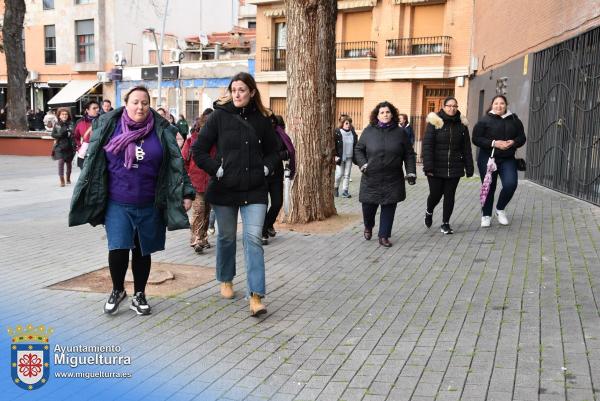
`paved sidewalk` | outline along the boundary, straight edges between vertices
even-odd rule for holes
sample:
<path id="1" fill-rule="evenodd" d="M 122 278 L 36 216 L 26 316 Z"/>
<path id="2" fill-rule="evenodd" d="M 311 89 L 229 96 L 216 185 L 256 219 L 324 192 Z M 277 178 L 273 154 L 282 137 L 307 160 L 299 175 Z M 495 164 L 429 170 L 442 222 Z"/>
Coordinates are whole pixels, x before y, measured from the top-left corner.
<path id="1" fill-rule="evenodd" d="M 246 287 L 243 263 L 239 263 L 235 301 L 220 300 L 215 280 L 172 298 L 149 298 L 154 314 L 143 318 L 125 309 L 112 318 L 101 313 L 107 294 L 49 290 L 46 286 L 107 265 L 106 241 L 103 227 L 67 227 L 67 214 L 72 186 L 59 189 L 55 163 L 48 158 L 0 156 L 0 305 L 1 329 L 27 323 L 54 327 L 55 333 L 50 337 L 51 377 L 42 388 L 28 392 L 11 383 L 9 336 L 0 341 L 0 387 L 2 400 L 278 400 L 414 401 L 485 400 L 557 400 L 590 401 L 600 399 L 600 317 L 598 310 L 600 283 L 600 208 L 522 180 L 507 212 L 512 223 L 505 228 L 494 222 L 490 229 L 479 229 L 478 179 L 461 180 L 452 225 L 456 234 L 445 236 L 439 232 L 441 206 L 435 211 L 433 228 L 426 230 L 422 222 L 427 192 L 427 182 L 420 176 L 416 187 L 408 187 L 408 199 L 398 206 L 390 250 L 379 246 L 376 240 L 364 241 L 360 222 L 334 235 L 307 235 L 296 232 L 280 232 L 265 249 L 269 314 L 263 319 L 250 318 L 241 289 Z M 108 345 L 121 347 L 117 355 L 131 357 L 131 365 L 87 365 L 74 368 L 56 364 L 54 346 Z M 215 266 L 215 249 L 198 256 L 187 245 L 188 231 L 168 232 L 166 251 L 154 254 L 154 261 Z M 131 372 L 131 379 L 67 379 L 54 377 L 55 372 L 99 372 Z M 336 200 L 339 212 L 361 213 L 358 195 L 359 174 L 354 170 L 350 191 L 355 197 Z M 238 261 L 244 260 L 238 243 Z"/>

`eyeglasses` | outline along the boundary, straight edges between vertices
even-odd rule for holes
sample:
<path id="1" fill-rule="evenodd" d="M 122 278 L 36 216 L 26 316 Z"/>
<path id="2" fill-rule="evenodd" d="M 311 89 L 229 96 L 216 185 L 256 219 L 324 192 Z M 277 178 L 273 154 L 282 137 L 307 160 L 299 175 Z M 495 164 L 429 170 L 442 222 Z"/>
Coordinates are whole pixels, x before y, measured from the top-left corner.
<path id="1" fill-rule="evenodd" d="M 457 109 L 458 107 L 458 105 L 444 105 L 444 107 L 453 108 Z"/>

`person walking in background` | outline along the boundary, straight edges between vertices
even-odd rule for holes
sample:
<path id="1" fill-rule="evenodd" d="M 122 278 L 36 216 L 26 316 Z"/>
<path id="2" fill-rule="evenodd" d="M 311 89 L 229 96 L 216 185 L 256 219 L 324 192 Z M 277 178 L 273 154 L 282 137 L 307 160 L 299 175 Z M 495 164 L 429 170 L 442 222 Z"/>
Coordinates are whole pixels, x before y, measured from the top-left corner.
<path id="1" fill-rule="evenodd" d="M 414 132 L 411 124 L 410 124 L 408 116 L 406 114 L 400 113 L 399 116 L 399 124 L 405 131 L 409 139 L 410 143 L 414 146 L 415 138 Z"/>
<path id="2" fill-rule="evenodd" d="M 416 181 L 416 155 L 403 129 L 399 126 L 398 111 L 391 103 L 385 101 L 376 105 L 370 115 L 370 122 L 361 135 L 355 148 L 355 160 L 362 173 L 360 187 L 359 200 L 362 204 L 364 227 L 364 239 L 371 240 L 377 209 L 381 206 L 380 222 L 378 235 L 380 246 L 391 247 L 390 239 L 397 204 L 406 198 L 403 163 L 406 170 L 406 179 L 410 185 L 414 185 Z"/>
<path id="3" fill-rule="evenodd" d="M 44 120 L 43 120 L 46 131 L 50 131 L 51 132 L 54 126 L 57 121 L 57 118 L 53 109 L 48 109 L 47 113 L 44 117 Z"/>
<path id="4" fill-rule="evenodd" d="M 275 166 L 274 174 L 267 177 L 267 184 L 270 201 L 270 205 L 265 216 L 262 233 L 262 244 L 267 246 L 269 237 L 275 237 L 276 233 L 274 228 L 274 224 L 283 205 L 283 199 L 284 161 L 287 161 L 295 157 L 295 152 L 290 138 L 285 132 L 285 123 L 282 116 L 271 114 L 271 120 L 276 133 L 277 149 L 280 161 Z M 292 178 L 295 171 L 295 160 L 289 163 L 294 170 L 291 174 Z"/>
<path id="5" fill-rule="evenodd" d="M 90 100 L 85 106 L 85 110 L 84 115 L 77 123 L 74 130 L 74 138 L 77 155 L 77 165 L 80 169 L 83 168 L 84 159 L 85 159 L 90 140 L 92 129 L 92 123 L 99 115 L 100 108 L 98 102 L 94 100 Z"/>
<path id="6" fill-rule="evenodd" d="M 334 135 L 336 156 L 335 157 L 336 166 L 335 173 L 334 196 L 338 197 L 340 182 L 343 176 L 342 187 L 342 197 L 346 198 L 350 198 L 351 196 L 348 191 L 353 159 L 354 147 L 358 140 L 358 138 L 352 127 L 352 120 L 349 116 L 345 115 L 340 118 L 340 125 L 335 131 Z"/>
<path id="7" fill-rule="evenodd" d="M 180 150 L 182 149 L 185 140 L 183 136 L 180 134 L 179 129 L 175 121 L 175 116 L 174 118 L 173 114 L 168 114 L 167 119 L 171 125 L 171 126 L 175 128 L 175 135 L 176 141 Z"/>
<path id="8" fill-rule="evenodd" d="M 444 198 L 442 224 L 440 229 L 443 234 L 454 234 L 449 222 L 454 206 L 456 189 L 461 176 L 471 177 L 474 172 L 474 168 L 467 120 L 461 115 L 456 98 L 450 96 L 444 99 L 442 109 L 437 113 L 432 112 L 426 117 L 427 124 L 422 147 L 423 170 L 427 178 L 429 186 L 429 192 L 425 214 L 425 227 L 430 228 L 432 224 L 433 211 L 442 198 Z"/>
<path id="9" fill-rule="evenodd" d="M 233 281 L 236 274 L 236 236 L 238 212 L 241 214 L 245 265 L 247 274 L 247 288 L 250 299 L 250 312 L 253 317 L 267 312 L 262 300 L 265 295 L 265 276 L 264 253 L 261 238 L 268 200 L 268 191 L 265 177 L 273 174 L 279 160 L 277 143 L 274 130 L 268 115 L 270 114 L 263 105 L 255 80 L 249 73 L 241 72 L 233 77 L 228 86 L 228 95 L 215 103 L 215 109 L 202 129 L 198 139 L 192 147 L 194 162 L 211 176 L 206 192 L 206 199 L 214 209 L 218 225 L 216 272 L 216 278 L 221 284 L 221 296 L 227 299 L 234 298 Z M 216 160 L 210 156 L 210 150 L 214 144 L 218 150 Z"/>
<path id="10" fill-rule="evenodd" d="M 58 173 L 61 187 L 71 183 L 70 179 L 72 170 L 72 162 L 75 155 L 75 144 L 73 136 L 73 128 L 70 110 L 66 108 L 60 108 L 58 111 L 58 121 L 54 126 L 51 135 L 55 140 L 52 152 L 52 156 L 54 160 L 58 161 Z M 65 171 L 65 164 L 66 166 L 66 174 Z"/>
<path id="11" fill-rule="evenodd" d="M 196 253 L 201 254 L 203 250 L 212 247 L 208 241 L 207 232 L 211 207 L 205 200 L 205 194 L 210 176 L 203 170 L 197 166 L 192 157 L 192 144 L 197 140 L 200 130 L 204 125 L 213 109 L 208 108 L 204 110 L 201 116 L 197 118 L 190 135 L 185 141 L 182 150 L 185 166 L 193 186 L 196 192 L 196 196 L 192 205 L 192 214 L 190 223 L 191 234 L 190 245 Z M 214 146 L 210 153 L 213 158 L 215 157 L 216 149 Z"/>
<path id="12" fill-rule="evenodd" d="M 189 125 L 185 118 L 181 113 L 177 122 L 178 131 L 184 139 L 187 139 L 189 132 Z"/>
<path id="13" fill-rule="evenodd" d="M 113 110 L 112 104 L 110 100 L 106 99 L 105 98 L 102 102 L 102 106 L 100 111 L 100 115 L 103 114 L 107 113 Z"/>
<path id="14" fill-rule="evenodd" d="M 138 316 L 151 314 L 151 308 L 146 299 L 145 291 L 151 267 L 151 254 L 165 249 L 165 230 L 189 229 L 189 221 L 186 212 L 191 206 L 194 195 L 194 190 L 185 171 L 170 124 L 150 108 L 150 96 L 146 87 L 134 86 L 125 96 L 125 106 L 118 109 L 98 121 L 94 128 L 88 152 L 90 160 L 85 164 L 73 194 L 69 216 L 69 227 L 89 223 L 93 226 L 104 223 L 108 242 L 108 260 L 113 289 L 104 306 L 104 314 L 117 314 L 120 304 L 127 296 L 124 286 L 125 276 L 128 268 L 130 250 L 132 255 L 132 269 L 134 281 L 134 293 L 130 307 Z"/>
<path id="15" fill-rule="evenodd" d="M 502 95 L 497 95 L 492 99 L 492 103 L 487 112 L 476 124 L 473 131 L 473 143 L 480 148 L 477 162 L 482 183 L 486 173 L 488 160 L 491 156 L 493 149 L 497 170 L 492 175 L 492 180 L 487 198 L 482 208 L 481 227 L 490 227 L 495 192 L 498 176 L 501 178 L 502 188 L 496 206 L 496 216 L 500 225 L 508 225 L 509 221 L 505 209 L 513 196 L 518 184 L 517 163 L 515 157 L 516 149 L 524 145 L 526 140 L 523 124 L 518 117 L 507 108 L 508 104 L 506 97 Z"/>

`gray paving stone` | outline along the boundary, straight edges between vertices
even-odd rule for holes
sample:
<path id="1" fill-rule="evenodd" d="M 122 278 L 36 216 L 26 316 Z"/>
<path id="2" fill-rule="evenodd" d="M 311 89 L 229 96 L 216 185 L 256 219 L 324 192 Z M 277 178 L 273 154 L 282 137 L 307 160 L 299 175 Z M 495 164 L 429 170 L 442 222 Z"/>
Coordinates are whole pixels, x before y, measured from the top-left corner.
<path id="1" fill-rule="evenodd" d="M 38 322 L 53 326 L 60 344 L 118 344 L 132 357 L 135 382 L 125 382 L 121 395 L 108 383 L 90 382 L 89 399 L 130 398 L 252 400 L 430 400 L 538 400 L 594 400 L 593 383 L 600 383 L 600 318 L 597 312 L 597 289 L 600 285 L 600 208 L 522 180 L 509 207 L 511 225 L 480 230 L 477 203 L 478 179 L 463 179 L 458 187 L 453 237 L 422 229 L 421 212 L 428 190 L 424 179 L 409 189 L 409 198 L 398 206 L 392 239 L 396 246 L 386 250 L 362 239 L 360 220 L 332 235 L 281 231 L 265 249 L 269 314 L 263 320 L 249 318 L 246 301 L 241 297 L 246 280 L 241 242 L 238 247 L 238 275 L 234 281 L 239 297 L 232 301 L 220 300 L 215 280 L 171 298 L 149 297 L 154 314 L 143 320 L 123 311 L 109 319 L 100 312 L 107 295 L 50 290 L 46 286 L 106 266 L 106 241 L 103 227 L 65 227 L 72 187 L 58 188 L 55 184 L 54 163 L 45 158 L 0 157 L 0 266 L 5 275 L 0 287 L 4 306 L 19 298 L 19 306 L 1 314 L 8 324 Z M 167 233 L 167 250 L 153 255 L 153 261 L 210 266 L 215 266 L 214 248 L 198 256 L 187 247 L 188 232 L 181 230 Z M 54 379 L 44 399 L 70 399 L 78 393 Z M 360 204 L 354 199 L 336 199 L 339 213 L 360 213 Z M 64 244 L 86 244 L 85 252 Z M 358 171 L 350 190 L 357 194 Z M 5 192 L 17 184 L 22 192 Z"/>

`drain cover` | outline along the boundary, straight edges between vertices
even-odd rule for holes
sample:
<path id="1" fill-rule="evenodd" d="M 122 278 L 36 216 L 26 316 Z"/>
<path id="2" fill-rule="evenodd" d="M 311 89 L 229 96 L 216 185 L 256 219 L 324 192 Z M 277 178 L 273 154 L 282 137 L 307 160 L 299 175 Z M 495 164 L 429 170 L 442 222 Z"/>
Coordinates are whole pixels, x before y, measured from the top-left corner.
<path id="1" fill-rule="evenodd" d="M 6 192 L 19 192 L 24 190 L 18 189 L 7 189 L 3 191 Z"/>

